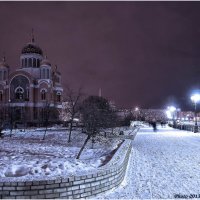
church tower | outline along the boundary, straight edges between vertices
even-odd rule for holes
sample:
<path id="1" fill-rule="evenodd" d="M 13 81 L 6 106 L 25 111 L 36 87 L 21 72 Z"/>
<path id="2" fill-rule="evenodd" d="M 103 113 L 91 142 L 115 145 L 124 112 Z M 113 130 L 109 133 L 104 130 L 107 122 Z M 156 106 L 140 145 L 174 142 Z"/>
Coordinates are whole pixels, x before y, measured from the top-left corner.
<path id="1" fill-rule="evenodd" d="M 36 44 L 34 36 L 32 31 L 31 41 L 24 46 L 21 51 L 20 60 L 20 65 L 17 70 L 11 73 L 9 71 L 9 67 L 6 63 L 5 56 L 0 63 L 0 107 L 7 106 L 12 109 L 12 112 L 16 122 L 18 123 L 22 123 L 25 121 L 31 124 L 33 123 L 38 124 L 38 120 L 43 121 L 44 119 L 44 110 L 47 105 L 54 110 L 56 114 L 52 117 L 52 120 L 58 120 L 58 117 L 53 117 L 55 116 L 59 116 L 59 112 L 61 112 L 62 106 L 62 99 L 63 89 L 61 83 L 61 75 L 56 66 L 54 70 L 50 62 L 47 58 L 43 53 L 42 49 Z M 1 117 L 1 111 L 0 114 Z"/>

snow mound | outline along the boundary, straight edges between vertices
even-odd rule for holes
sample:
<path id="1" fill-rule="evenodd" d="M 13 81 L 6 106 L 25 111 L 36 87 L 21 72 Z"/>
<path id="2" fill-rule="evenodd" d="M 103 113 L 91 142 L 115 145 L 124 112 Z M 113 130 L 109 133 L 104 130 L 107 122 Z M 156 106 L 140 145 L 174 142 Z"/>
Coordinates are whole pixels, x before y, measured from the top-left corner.
<path id="1" fill-rule="evenodd" d="M 19 177 L 27 175 L 30 171 L 30 167 L 25 165 L 20 165 L 22 166 L 18 165 L 13 165 L 7 169 L 4 174 L 6 177 Z"/>
<path id="2" fill-rule="evenodd" d="M 31 129 L 27 129 L 25 132 L 17 130 L 13 131 L 12 137 L 10 137 L 10 131 L 4 133 L 4 137 L 1 141 L 0 146 L 0 182 L 9 180 L 10 181 L 42 180 L 53 179 L 59 177 L 64 177 L 85 174 L 92 171 L 95 172 L 105 159 L 106 155 L 110 153 L 117 145 L 122 140 L 117 138 L 104 138 L 104 136 L 100 135 L 96 137 L 94 142 L 90 140 L 82 153 L 80 159 L 76 159 L 76 157 L 85 140 L 87 135 L 81 132 L 81 129 L 73 130 L 71 137 L 71 143 L 68 143 L 68 131 L 47 131 L 45 140 L 42 140 L 45 131 L 40 131 Z"/>

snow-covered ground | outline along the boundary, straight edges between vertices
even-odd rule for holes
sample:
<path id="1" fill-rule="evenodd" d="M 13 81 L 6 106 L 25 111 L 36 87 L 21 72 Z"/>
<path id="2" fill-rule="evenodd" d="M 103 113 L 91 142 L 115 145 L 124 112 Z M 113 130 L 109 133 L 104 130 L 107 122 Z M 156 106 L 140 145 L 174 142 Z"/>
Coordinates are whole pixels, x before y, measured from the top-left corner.
<path id="1" fill-rule="evenodd" d="M 28 130 L 24 132 L 18 130 L 13 132 L 13 136 L 9 138 L 9 131 L 5 132 L 5 137 L 0 140 L 0 181 L 9 180 L 9 181 L 16 180 L 29 180 L 36 179 L 40 180 L 45 179 L 50 179 L 61 176 L 80 175 L 88 172 L 86 171 L 96 170 L 106 158 L 106 156 L 123 140 L 116 138 L 105 138 L 102 136 L 98 136 L 95 140 L 94 145 L 89 141 L 79 160 L 75 159 L 75 158 L 84 142 L 87 136 L 80 131 L 82 130 L 73 131 L 72 134 L 71 143 L 67 143 L 68 131 L 48 131 L 45 140 L 42 140 L 44 131 Z"/>
<path id="2" fill-rule="evenodd" d="M 165 199 L 167 198 L 172 199 L 176 197 L 175 195 L 186 195 L 178 197 L 187 198 L 191 195 L 198 195 L 196 197 L 200 198 L 200 133 L 195 133 L 183 131 L 175 130 L 171 128 L 158 128 L 158 132 L 153 132 L 152 128 L 142 128 L 138 133 L 133 143 L 133 147 L 127 170 L 125 179 L 119 187 L 95 198 L 110 199 L 161 199 Z"/>

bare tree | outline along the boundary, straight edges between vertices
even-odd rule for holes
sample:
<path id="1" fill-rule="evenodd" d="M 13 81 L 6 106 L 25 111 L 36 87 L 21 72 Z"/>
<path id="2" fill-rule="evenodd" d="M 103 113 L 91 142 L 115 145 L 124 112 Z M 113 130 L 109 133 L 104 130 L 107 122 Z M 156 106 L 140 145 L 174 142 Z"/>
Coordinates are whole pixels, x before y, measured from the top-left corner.
<path id="1" fill-rule="evenodd" d="M 27 127 L 27 119 L 28 115 L 27 117 L 28 105 L 28 101 L 29 100 L 25 99 L 25 103 L 23 108 L 22 111 L 22 119 L 24 128 L 23 126 L 24 130 L 24 133 Z"/>
<path id="2" fill-rule="evenodd" d="M 46 101 L 44 104 L 42 111 L 41 115 L 42 114 L 43 121 L 44 123 L 45 131 L 43 137 L 42 141 L 43 140 L 44 140 L 46 136 L 47 130 L 49 123 L 50 115 L 52 111 L 52 108 L 50 107 L 50 103 Z"/>
<path id="3" fill-rule="evenodd" d="M 2 129 L 3 131 L 3 123 L 5 120 L 5 108 L 1 103 L 0 105 L 0 138 L 4 137 L 3 136 Z"/>
<path id="4" fill-rule="evenodd" d="M 108 119 L 110 110 L 110 106 L 107 100 L 101 97 L 95 96 L 89 96 L 88 98 L 84 100 L 81 107 L 81 111 L 83 123 L 86 130 L 87 137 L 76 158 L 79 159 L 81 154 L 85 147 L 87 143 L 92 137 L 93 140 L 95 136 L 99 133 L 102 128 L 108 127 Z"/>
<path id="5" fill-rule="evenodd" d="M 14 107 L 13 108 L 10 104 L 10 101 L 8 105 L 6 112 L 7 110 L 7 115 L 9 123 L 10 131 L 10 138 L 12 136 L 12 132 L 15 125 L 15 121 L 16 119 Z"/>
<path id="6" fill-rule="evenodd" d="M 119 123 L 119 118 L 116 113 L 116 111 L 112 109 L 111 111 L 110 109 L 110 113 L 109 111 L 107 118 L 106 116 L 107 121 L 106 121 L 108 129 L 109 128 L 111 128 L 111 133 L 113 134 L 114 129 Z M 106 136 L 106 131 L 104 131 L 105 133 L 105 138 Z"/>
<path id="7" fill-rule="evenodd" d="M 79 113 L 80 109 L 80 105 L 83 95 L 82 90 L 80 87 L 77 92 L 73 91 L 68 85 L 66 88 L 66 92 L 64 94 L 64 105 L 63 110 L 66 118 L 68 119 L 69 123 L 69 132 L 68 143 L 71 142 L 71 136 L 73 125 L 74 120 L 78 113 Z"/>

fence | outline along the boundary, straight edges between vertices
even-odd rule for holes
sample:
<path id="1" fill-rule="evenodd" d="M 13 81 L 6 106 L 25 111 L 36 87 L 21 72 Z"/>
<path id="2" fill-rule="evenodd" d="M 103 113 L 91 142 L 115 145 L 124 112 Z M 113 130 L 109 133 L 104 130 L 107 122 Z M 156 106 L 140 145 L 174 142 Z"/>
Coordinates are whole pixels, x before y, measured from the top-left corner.
<path id="1" fill-rule="evenodd" d="M 194 125 L 180 124 L 173 124 L 175 125 L 171 125 L 171 127 L 181 130 L 184 130 L 194 132 L 195 126 Z M 200 132 L 200 127 L 199 125 L 197 131 Z"/>

